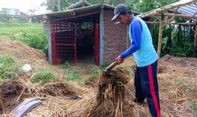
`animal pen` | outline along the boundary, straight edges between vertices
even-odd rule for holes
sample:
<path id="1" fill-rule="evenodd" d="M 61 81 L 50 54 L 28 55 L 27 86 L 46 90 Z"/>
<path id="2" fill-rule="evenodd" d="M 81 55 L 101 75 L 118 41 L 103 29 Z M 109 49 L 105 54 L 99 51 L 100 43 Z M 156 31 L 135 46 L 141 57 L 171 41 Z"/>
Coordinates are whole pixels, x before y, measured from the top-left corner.
<path id="1" fill-rule="evenodd" d="M 76 8 L 69 9 L 66 11 L 47 14 L 37 16 L 45 19 L 47 25 L 48 35 L 48 49 L 49 62 L 52 64 L 60 64 L 68 61 L 72 63 L 82 62 L 87 63 L 95 63 L 96 65 L 108 63 L 111 63 L 119 53 L 126 49 L 127 37 L 127 29 L 125 25 L 115 25 L 111 20 L 113 13 L 114 7 L 109 5 L 103 4 L 98 4 Z"/>
<path id="2" fill-rule="evenodd" d="M 111 20 L 113 13 L 114 7 L 109 5 L 103 4 L 98 4 L 94 5 L 86 4 L 82 7 L 79 3 L 76 5 L 72 5 L 67 11 L 51 13 L 38 16 L 36 16 L 43 19 L 47 22 L 48 38 L 48 53 L 49 63 L 54 64 L 59 64 L 63 63 L 67 61 L 75 63 L 79 62 L 90 63 L 94 63 L 97 65 L 103 64 L 107 64 L 113 62 L 115 57 L 117 56 L 128 47 L 129 43 L 127 35 L 127 27 L 124 25 L 115 25 Z M 144 13 L 138 16 L 146 21 L 151 31 L 153 37 L 153 41 L 157 43 L 157 51 L 160 56 L 162 48 L 162 42 L 164 42 L 164 32 L 163 32 L 165 28 L 177 30 L 177 34 L 173 34 L 177 37 L 177 42 L 181 42 L 184 38 L 189 37 L 188 41 L 193 41 L 195 48 L 197 45 L 197 28 L 196 24 L 197 20 L 197 6 L 195 0 L 191 0 L 187 1 L 182 1 L 172 4 Z M 172 33 L 166 36 L 166 45 L 171 48 L 172 39 Z M 153 31 L 154 25 L 159 27 L 158 33 Z"/>

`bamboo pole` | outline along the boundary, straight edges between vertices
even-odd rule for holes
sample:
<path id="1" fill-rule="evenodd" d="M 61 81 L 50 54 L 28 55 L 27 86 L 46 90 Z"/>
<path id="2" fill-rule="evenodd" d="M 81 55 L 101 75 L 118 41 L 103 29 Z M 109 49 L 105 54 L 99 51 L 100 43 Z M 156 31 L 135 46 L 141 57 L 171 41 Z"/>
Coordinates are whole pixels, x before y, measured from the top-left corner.
<path id="1" fill-rule="evenodd" d="M 178 14 L 172 13 L 164 13 L 165 16 L 174 17 L 180 17 L 188 19 L 197 18 L 197 16 L 193 15 L 194 16 L 190 15 L 179 14 L 177 13 Z M 156 12 L 154 16 L 157 15 L 155 16 L 160 16 L 160 15 L 159 11 L 157 14 Z"/>
<path id="2" fill-rule="evenodd" d="M 172 9 L 177 8 L 183 6 L 187 6 L 185 5 L 191 4 L 196 2 L 196 0 L 191 0 L 183 1 L 183 0 L 172 4 L 161 7 L 157 9 L 151 10 L 153 11 L 149 11 L 145 13 L 144 13 L 141 15 L 139 16 L 143 18 L 148 16 L 152 16 L 163 11 Z"/>
<path id="3" fill-rule="evenodd" d="M 191 23 L 179 22 L 181 23 L 175 22 L 164 22 L 163 20 L 163 23 L 170 24 L 184 25 L 196 25 L 196 23 Z M 159 24 L 161 22 L 159 22 L 155 21 L 157 22 L 153 21 L 146 21 L 147 24 Z"/>
<path id="4" fill-rule="evenodd" d="M 177 17 L 188 18 L 188 19 L 193 18 L 197 18 L 197 16 L 193 16 L 180 14 L 168 13 L 164 13 L 165 16 L 173 16 Z"/>
<path id="5" fill-rule="evenodd" d="M 161 43 L 162 45 L 162 40 L 163 28 L 164 24 L 163 26 L 163 20 L 161 15 L 160 17 L 159 26 L 159 30 L 158 43 L 157 52 L 159 57 L 160 57 L 161 51 L 161 45 L 162 47 Z"/>

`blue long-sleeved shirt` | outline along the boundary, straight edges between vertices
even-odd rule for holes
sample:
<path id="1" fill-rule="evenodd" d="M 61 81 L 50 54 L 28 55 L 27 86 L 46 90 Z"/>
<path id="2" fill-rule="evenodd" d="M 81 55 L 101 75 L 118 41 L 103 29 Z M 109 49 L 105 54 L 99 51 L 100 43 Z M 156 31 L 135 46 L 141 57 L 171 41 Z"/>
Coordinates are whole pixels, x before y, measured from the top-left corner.
<path id="1" fill-rule="evenodd" d="M 125 58 L 130 55 L 132 54 L 139 49 L 141 45 L 142 31 L 142 26 L 139 20 L 137 20 L 134 16 L 134 18 L 130 24 L 129 26 L 132 36 L 131 34 L 132 40 L 130 37 L 130 40 L 131 44 L 129 48 L 122 53 L 121 54 L 121 58 Z"/>
<path id="2" fill-rule="evenodd" d="M 141 19 L 137 17 L 134 17 L 134 18 L 130 24 L 129 27 L 129 36 L 131 44 L 129 48 L 120 54 L 121 57 L 124 58 L 128 57 L 129 55 L 133 55 L 134 58 L 138 67 L 141 67 L 146 66 L 155 62 L 158 58 L 158 56 L 152 43 L 152 37 L 148 28 L 148 27 L 145 22 Z"/>

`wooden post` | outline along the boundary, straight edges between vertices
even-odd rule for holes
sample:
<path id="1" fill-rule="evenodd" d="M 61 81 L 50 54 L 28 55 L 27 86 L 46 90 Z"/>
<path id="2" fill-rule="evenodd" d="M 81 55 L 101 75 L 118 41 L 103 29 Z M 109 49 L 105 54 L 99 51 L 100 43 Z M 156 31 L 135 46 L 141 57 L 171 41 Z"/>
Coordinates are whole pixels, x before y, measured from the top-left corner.
<path id="1" fill-rule="evenodd" d="M 194 35 L 194 46 L 197 47 L 197 21 L 196 23 Z"/>
<path id="2" fill-rule="evenodd" d="M 162 37 L 163 32 L 163 28 L 164 24 L 163 26 L 163 20 L 162 16 L 160 16 L 159 29 L 158 43 L 158 45 L 157 52 L 159 57 L 160 57 L 161 51 Z"/>

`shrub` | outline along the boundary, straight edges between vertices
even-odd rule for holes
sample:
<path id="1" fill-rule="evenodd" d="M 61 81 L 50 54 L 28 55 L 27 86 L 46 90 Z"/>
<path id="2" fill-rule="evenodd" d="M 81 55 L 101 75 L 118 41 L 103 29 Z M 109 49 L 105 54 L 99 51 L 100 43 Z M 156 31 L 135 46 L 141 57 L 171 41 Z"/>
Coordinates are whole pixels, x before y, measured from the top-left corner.
<path id="1" fill-rule="evenodd" d="M 31 79 L 31 82 L 34 83 L 38 83 L 38 82 L 42 83 L 46 83 L 51 81 L 55 79 L 55 76 L 53 72 L 48 70 L 42 69 L 36 73 Z"/>
<path id="2" fill-rule="evenodd" d="M 17 73 L 19 70 L 19 69 L 18 65 L 17 65 L 12 57 L 7 55 L 0 55 L 0 80 L 3 81 L 5 79 L 17 79 L 18 77 L 17 78 Z"/>
<path id="3" fill-rule="evenodd" d="M 65 76 L 67 80 L 75 81 L 79 81 L 80 80 L 80 76 L 78 72 L 74 70 L 69 70 L 66 75 L 67 76 Z"/>

